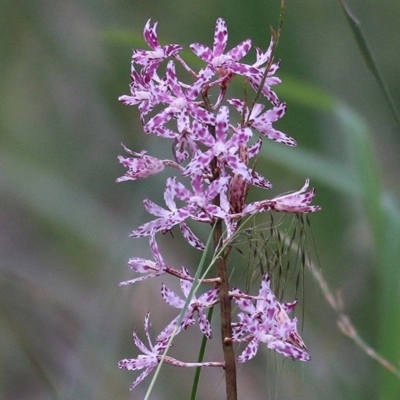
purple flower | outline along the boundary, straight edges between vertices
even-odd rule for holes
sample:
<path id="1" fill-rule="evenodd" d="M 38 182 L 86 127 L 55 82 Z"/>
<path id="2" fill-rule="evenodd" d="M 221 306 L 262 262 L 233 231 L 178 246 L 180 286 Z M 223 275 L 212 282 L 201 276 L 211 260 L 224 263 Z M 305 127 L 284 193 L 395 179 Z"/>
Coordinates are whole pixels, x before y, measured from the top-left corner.
<path id="1" fill-rule="evenodd" d="M 150 235 L 150 236 L 150 245 L 154 261 L 136 257 L 130 258 L 128 262 L 129 267 L 134 271 L 141 274 L 145 274 L 144 276 L 121 282 L 119 286 L 124 286 L 162 275 L 166 273 L 185 280 L 193 281 L 193 277 L 188 274 L 186 269 L 182 267 L 180 271 L 167 265 L 166 264 L 159 249 L 155 238 L 155 234 Z M 212 281 L 214 280 L 207 279 L 203 280 L 208 283 L 214 282 Z"/>
<path id="2" fill-rule="evenodd" d="M 234 328 L 233 333 L 233 340 L 239 342 L 247 341 L 249 343 L 238 359 L 239 362 L 245 362 L 251 359 L 256 355 L 260 343 L 265 343 L 269 349 L 275 350 L 287 357 L 309 362 L 310 358 L 305 345 L 297 331 L 297 318 L 291 320 L 287 313 L 294 309 L 296 302 L 280 304 L 273 293 L 270 287 L 270 280 L 267 273 L 265 274 L 262 281 L 255 306 L 249 299 L 250 298 L 238 289 L 233 289 L 231 292 L 236 303 L 243 312 L 238 314 L 239 321 Z"/>
<path id="3" fill-rule="evenodd" d="M 165 124 L 173 118 L 177 119 L 178 132 L 180 132 L 190 127 L 189 116 L 205 124 L 212 124 L 216 121 L 213 114 L 202 107 L 199 103 L 195 101 L 201 90 L 204 86 L 211 78 L 213 74 L 210 69 L 204 70 L 200 77 L 189 87 L 184 91 L 176 76 L 174 62 L 170 61 L 167 66 L 166 75 L 166 81 L 169 91 L 165 92 L 159 92 L 155 94 L 158 103 L 162 103 L 167 104 L 167 107 L 148 121 L 144 128 L 145 132 L 149 133 L 154 131 Z"/>
<path id="4" fill-rule="evenodd" d="M 150 313 L 146 313 L 144 327 L 149 347 L 146 347 L 136 334 L 136 331 L 133 332 L 133 337 L 134 343 L 143 354 L 133 359 L 123 359 L 118 364 L 119 368 L 127 370 L 138 370 L 145 369 L 136 379 L 129 389 L 132 390 L 147 377 L 154 368 L 156 368 L 162 359 L 166 363 L 179 367 L 224 367 L 224 362 L 213 362 L 191 363 L 183 362 L 166 355 L 163 359 L 163 352 L 167 349 L 169 341 L 174 331 L 179 334 L 180 328 L 176 331 L 174 320 L 157 336 L 155 345 L 152 344 L 149 333 L 151 326 L 149 319 Z"/>
<path id="5" fill-rule="evenodd" d="M 249 51 L 251 47 L 251 40 L 247 39 L 229 51 L 225 54 L 223 54 L 228 41 L 228 33 L 226 23 L 222 18 L 218 18 L 216 24 L 214 35 L 214 41 L 212 50 L 207 46 L 197 43 L 192 44 L 190 47 L 194 53 L 216 71 L 220 69 L 223 69 L 235 63 L 246 55 Z"/>
<path id="6" fill-rule="evenodd" d="M 282 103 L 261 114 L 262 110 L 264 109 L 264 105 L 255 103 L 251 111 L 246 107 L 244 102 L 238 99 L 232 99 L 227 101 L 232 105 L 243 115 L 244 121 L 247 121 L 246 127 L 247 126 L 257 129 L 261 133 L 270 139 L 290 146 L 296 146 L 296 141 L 292 138 L 284 133 L 272 128 L 272 123 L 283 117 L 286 109 L 286 104 Z"/>
<path id="7" fill-rule="evenodd" d="M 255 202 L 249 204 L 243 209 L 242 214 L 244 215 L 248 215 L 269 210 L 273 210 L 279 212 L 295 213 L 300 214 L 313 212 L 321 210 L 321 206 L 311 206 L 309 205 L 312 201 L 315 195 L 315 188 L 308 192 L 306 192 L 309 185 L 309 181 L 307 178 L 304 185 L 299 191 L 278 196 L 272 199 Z"/>
<path id="8" fill-rule="evenodd" d="M 152 80 L 147 80 L 145 76 L 143 76 L 143 70 L 140 74 L 135 71 L 133 63 L 131 69 L 130 96 L 126 95 L 120 96 L 118 100 L 126 105 L 137 105 L 140 112 L 142 124 L 144 122 L 144 118 L 158 103 L 155 93 L 162 91 L 166 91 L 163 85 Z"/>
<path id="9" fill-rule="evenodd" d="M 214 288 L 208 291 L 197 298 L 193 295 L 191 298 L 181 324 L 182 328 L 185 329 L 189 326 L 195 324 L 195 313 L 198 317 L 199 328 L 207 338 L 212 339 L 212 333 L 210 324 L 205 314 L 204 310 L 215 305 L 218 300 L 219 289 L 216 285 Z M 161 293 L 164 300 L 170 305 L 176 308 L 181 309 L 185 306 L 186 300 L 181 299 L 181 298 L 163 284 L 162 286 Z M 189 296 L 193 283 L 186 280 L 181 279 L 180 283 L 182 291 L 186 298 Z M 188 273 L 187 270 L 184 272 Z"/>
<path id="10" fill-rule="evenodd" d="M 125 151 L 138 158 L 127 158 L 120 156 L 118 157 L 119 161 L 124 167 L 129 168 L 125 175 L 117 179 L 117 182 L 132 180 L 144 179 L 156 174 L 164 170 L 165 166 L 171 166 L 179 170 L 184 169 L 179 164 L 171 160 L 161 160 L 157 158 L 150 156 L 146 155 L 147 152 L 143 150 L 139 154 L 129 149 L 122 145 L 124 147 Z"/>
<path id="11" fill-rule="evenodd" d="M 304 185 L 300 190 L 295 192 L 282 195 L 276 197 L 271 200 L 270 205 L 271 209 L 282 212 L 295 213 L 306 213 L 318 211 L 322 208 L 319 206 L 309 206 L 313 199 L 315 195 L 315 191 L 314 187 L 311 191 L 307 192 L 306 191 L 309 185 L 309 181 L 307 178 Z"/>
<path id="12" fill-rule="evenodd" d="M 214 41 L 212 50 L 208 47 L 199 43 L 194 43 L 190 46 L 193 52 L 200 58 L 207 63 L 207 67 L 218 74 L 220 78 L 213 82 L 210 86 L 220 85 L 220 93 L 215 103 L 215 107 L 220 104 L 224 97 L 229 83 L 235 74 L 248 76 L 252 74 L 257 75 L 260 73 L 259 69 L 237 62 L 241 59 L 248 53 L 251 48 L 251 40 L 247 39 L 226 53 L 224 53 L 228 40 L 228 31 L 225 21 L 220 17 L 216 23 L 214 35 Z M 203 72 L 201 70 L 200 76 Z"/>
<path id="13" fill-rule="evenodd" d="M 165 233 L 170 230 L 176 225 L 179 225 L 182 233 L 187 242 L 195 248 L 200 250 L 204 250 L 205 246 L 196 236 L 186 224 L 184 221 L 189 218 L 198 219 L 196 215 L 198 204 L 197 202 L 191 202 L 185 206 L 178 208 L 174 200 L 175 197 L 180 195 L 184 187 L 174 178 L 168 178 L 165 191 L 164 192 L 164 199 L 166 204 L 169 208 L 169 210 L 164 209 L 148 199 L 144 199 L 144 205 L 147 211 L 151 214 L 158 216 L 159 218 L 144 224 L 131 232 L 130 237 L 136 238 L 137 237 L 148 236 L 158 232 Z M 215 209 L 210 206 L 208 210 L 217 210 L 215 207 Z"/>
<path id="14" fill-rule="evenodd" d="M 154 73 L 163 60 L 169 57 L 176 55 L 183 48 L 179 45 L 175 44 L 170 44 L 163 47 L 159 43 L 156 30 L 158 23 L 154 23 L 152 27 L 150 18 L 145 25 L 143 34 L 146 42 L 152 50 L 149 51 L 145 50 L 134 50 L 132 58 L 132 61 L 140 65 L 144 66 L 145 76 L 148 81 L 152 78 Z"/>
<path id="15" fill-rule="evenodd" d="M 149 330 L 151 326 L 149 319 L 150 313 L 147 313 L 145 318 L 144 327 L 149 346 L 148 348 L 144 345 L 135 332 L 133 332 L 133 339 L 134 343 L 143 354 L 140 354 L 136 359 L 127 359 L 121 360 L 118 364 L 119 368 L 127 370 L 138 370 L 145 369 L 132 384 L 130 389 L 133 389 L 156 367 L 160 360 L 162 354 L 167 347 L 168 341 L 167 336 L 162 337 L 164 338 L 157 337 L 155 346 L 153 345 L 149 334 Z"/>
<path id="16" fill-rule="evenodd" d="M 201 171 L 196 171 L 190 176 L 193 192 L 191 192 L 180 183 L 176 181 L 175 190 L 176 197 L 183 201 L 197 206 L 198 212 L 197 214 L 192 216 L 192 218 L 204 222 L 213 222 L 215 217 L 223 219 L 227 217 L 226 213 L 218 206 L 212 203 L 212 200 L 223 191 L 225 190 L 230 178 L 227 176 L 223 176 L 215 180 L 208 185 L 204 185 L 203 175 Z"/>
<path id="17" fill-rule="evenodd" d="M 148 236 L 156 232 L 162 232 L 164 233 L 170 230 L 176 225 L 182 223 L 192 215 L 194 215 L 196 208 L 196 204 L 190 204 L 180 208 L 177 207 L 174 200 L 175 194 L 175 188 L 177 184 L 176 177 L 168 178 L 164 194 L 164 200 L 169 209 L 169 210 L 164 209 L 148 199 L 144 199 L 144 206 L 149 213 L 159 217 L 160 218 L 144 224 L 131 232 L 130 237 L 136 238 L 134 237 Z"/>
<path id="18" fill-rule="evenodd" d="M 256 61 L 252 66 L 260 70 L 258 74 L 248 74 L 247 77 L 249 78 L 250 82 L 255 90 L 258 90 L 264 78 L 266 72 L 266 77 L 261 92 L 272 104 L 277 105 L 279 104 L 279 100 L 275 92 L 271 88 L 271 86 L 282 83 L 280 79 L 274 76 L 274 75 L 279 68 L 279 62 L 277 63 L 271 64 L 272 60 L 273 52 L 275 45 L 274 39 L 271 39 L 269 47 L 264 54 L 261 49 L 255 47 L 256 51 Z M 265 65 L 265 68 L 259 68 L 263 65 Z M 268 72 L 265 71 L 268 66 Z"/>
<path id="19" fill-rule="evenodd" d="M 252 136 L 252 131 L 248 128 L 236 130 L 230 139 L 227 139 L 228 133 L 230 127 L 229 122 L 229 108 L 223 105 L 220 109 L 217 115 L 215 125 L 215 139 L 210 133 L 207 127 L 198 125 L 196 135 L 199 141 L 210 149 L 205 152 L 197 154 L 191 162 L 187 166 L 183 175 L 190 175 L 199 170 L 203 170 L 209 166 L 216 156 L 219 162 L 219 167 L 223 169 L 225 165 L 229 166 L 234 172 L 241 176 L 248 182 L 262 188 L 268 188 L 272 186 L 265 178 L 248 168 L 236 154 L 240 145 L 246 145 Z"/>
<path id="20" fill-rule="evenodd" d="M 153 257 L 155 261 L 147 260 L 142 258 L 134 257 L 129 259 L 128 264 L 131 269 L 136 272 L 142 274 L 146 274 L 146 275 L 133 279 L 125 281 L 120 283 L 120 286 L 123 286 L 141 281 L 158 276 L 171 271 L 171 268 L 167 267 L 162 256 L 155 239 L 155 233 L 150 236 L 150 245 Z"/>

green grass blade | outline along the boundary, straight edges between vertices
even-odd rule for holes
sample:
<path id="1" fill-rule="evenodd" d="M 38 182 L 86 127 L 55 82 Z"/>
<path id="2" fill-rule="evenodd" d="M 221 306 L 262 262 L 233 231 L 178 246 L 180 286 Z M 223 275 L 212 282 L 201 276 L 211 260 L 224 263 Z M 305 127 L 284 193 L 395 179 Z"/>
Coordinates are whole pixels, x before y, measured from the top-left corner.
<path id="1" fill-rule="evenodd" d="M 400 296 L 399 286 L 400 276 L 399 260 L 400 256 L 400 219 L 399 204 L 385 192 L 381 184 L 379 169 L 375 157 L 372 140 L 364 121 L 348 108 L 338 107 L 337 114 L 346 130 L 347 145 L 355 171 L 355 175 L 361 189 L 361 201 L 364 207 L 366 216 L 369 222 L 375 245 L 376 276 L 378 280 L 378 290 L 374 295 L 379 317 L 375 322 L 377 334 L 379 338 L 378 351 L 381 355 L 397 366 L 400 359 L 400 348 L 399 344 L 400 318 L 399 312 Z M 400 391 L 400 378 L 384 369 L 379 369 L 379 398 L 387 400 L 396 400 Z"/>
<path id="2" fill-rule="evenodd" d="M 367 66 L 371 71 L 378 83 L 390 108 L 397 123 L 400 127 L 400 118 L 397 111 L 396 107 L 377 65 L 367 42 L 361 28 L 360 23 L 355 17 L 350 10 L 344 0 L 338 0 L 341 6 L 345 15 L 347 21 L 351 29 L 362 56 Z"/>
<path id="3" fill-rule="evenodd" d="M 191 395 L 190 400 L 195 400 L 197 395 L 197 392 L 200 380 L 201 371 L 201 367 L 197 367 L 195 372 L 195 376 L 193 382 Z M 208 341 L 207 337 L 204 334 L 203 336 L 197 362 L 203 362 L 206 348 Z M 212 319 L 214 308 L 215 307 L 213 307 L 209 309 L 207 317 L 210 322 L 210 324 Z"/>
<path id="4" fill-rule="evenodd" d="M 399 309 L 400 299 L 399 283 L 400 279 L 400 219 L 399 204 L 395 202 L 391 197 L 387 196 L 383 199 L 382 209 L 384 229 L 378 256 L 379 260 L 378 264 L 379 270 L 380 286 L 378 302 L 379 317 L 378 322 L 378 334 L 381 354 L 390 360 L 398 367 L 400 358 L 400 345 L 399 341 L 400 323 L 400 313 Z M 378 377 L 378 388 L 379 398 L 390 400 L 397 400 L 400 392 L 400 380 L 398 376 L 388 373 L 385 369 L 380 369 Z"/>
<path id="5" fill-rule="evenodd" d="M 188 295 L 185 303 L 179 315 L 174 332 L 172 334 L 162 358 L 158 365 L 152 380 L 146 393 L 144 400 L 148 400 L 154 387 L 155 383 L 163 365 L 163 361 L 168 351 L 176 333 L 178 327 L 181 323 L 189 305 L 193 297 L 202 283 L 198 281 L 201 279 L 203 270 L 206 262 L 206 258 L 210 250 L 215 226 L 215 224 L 212 230 L 211 230 L 207 241 L 205 250 L 204 250 L 200 261 L 195 274 L 193 284 L 191 289 Z M 208 266 L 205 273 L 209 270 L 215 259 L 214 257 L 212 261 Z"/>

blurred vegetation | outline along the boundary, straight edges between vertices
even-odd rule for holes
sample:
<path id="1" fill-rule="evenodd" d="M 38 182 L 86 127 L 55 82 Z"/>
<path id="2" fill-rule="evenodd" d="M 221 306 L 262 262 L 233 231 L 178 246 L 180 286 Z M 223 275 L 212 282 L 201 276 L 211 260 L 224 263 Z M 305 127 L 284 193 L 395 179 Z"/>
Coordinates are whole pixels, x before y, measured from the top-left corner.
<path id="1" fill-rule="evenodd" d="M 148 18 L 158 22 L 161 42 L 188 45 L 194 41 L 211 44 L 215 21 L 221 15 L 227 22 L 232 46 L 249 36 L 258 47 L 268 47 L 270 26 L 278 26 L 279 0 L 251 1 L 118 1 L 36 0 L 25 2 L 1 0 L 0 5 L 0 89 L 1 165 L 0 182 L 1 256 L 0 271 L 0 399 L 142 399 L 148 380 L 132 393 L 127 390 L 136 375 L 116 368 L 118 360 L 136 355 L 130 334 L 136 326 L 142 334 L 144 314 L 151 308 L 155 334 L 175 315 L 159 301 L 159 281 L 120 289 L 117 283 L 132 276 L 125 263 L 131 256 L 147 257 L 147 240 L 129 240 L 128 233 L 148 218 L 141 204 L 145 195 L 157 202 L 161 198 L 163 177 L 155 177 L 148 181 L 115 185 L 115 179 L 124 173 L 116 158 L 122 152 L 121 141 L 135 150 L 151 149 L 152 154 L 163 151 L 158 142 L 142 133 L 136 110 L 118 103 L 117 96 L 128 93 L 131 47 L 145 47 L 141 32 Z M 298 140 L 298 148 L 288 149 L 273 143 L 264 146 L 259 168 L 274 184 L 273 195 L 300 188 L 306 176 L 317 189 L 316 204 L 321 204 L 323 212 L 309 216 L 323 274 L 332 290 L 341 294 L 344 311 L 349 315 L 362 338 L 396 366 L 400 359 L 400 293 L 400 247 L 399 174 L 400 130 L 373 74 L 367 69 L 339 3 L 333 0 L 288 2 L 277 56 L 283 61 L 279 75 L 284 80 L 277 93 L 288 103 L 288 113 L 277 126 Z M 337 328 L 336 317 L 311 275 L 306 273 L 303 336 L 313 358 L 307 365 L 259 355 L 254 362 L 239 367 L 240 398 L 263 399 L 399 399 L 400 380 L 367 356 Z M 398 26 L 400 1 L 349 0 L 348 4 L 361 23 L 365 35 L 396 106 L 400 108 L 398 69 L 400 41 Z M 154 399 L 186 398 L 194 372 L 165 368 L 154 392 Z M 166 239 L 160 243 L 173 265 L 196 265 L 199 255 Z M 205 370 L 202 375 L 202 399 L 223 398 L 222 376 Z M 188 361 L 196 358 L 196 347 L 183 342 L 182 358 Z M 278 380 L 267 379 L 268 364 L 278 364 Z M 219 347 L 211 344 L 210 353 Z"/>

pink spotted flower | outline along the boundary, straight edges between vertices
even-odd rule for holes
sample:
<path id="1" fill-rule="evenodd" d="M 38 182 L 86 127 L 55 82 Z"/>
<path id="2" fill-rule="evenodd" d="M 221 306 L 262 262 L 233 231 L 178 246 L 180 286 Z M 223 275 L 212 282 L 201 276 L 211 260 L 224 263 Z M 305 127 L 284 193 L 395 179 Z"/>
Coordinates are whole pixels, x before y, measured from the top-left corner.
<path id="1" fill-rule="evenodd" d="M 157 219 L 146 223 L 131 232 L 130 237 L 134 238 L 138 237 L 147 236 L 157 232 L 162 232 L 164 233 L 170 230 L 176 225 L 181 224 L 193 214 L 195 213 L 196 208 L 196 204 L 189 204 L 179 208 L 174 201 L 175 192 L 175 188 L 177 184 L 176 177 L 172 177 L 167 179 L 166 187 L 164 193 L 164 199 L 166 204 L 169 209 L 165 209 L 156 204 L 149 199 L 145 199 L 143 203 L 145 208 L 149 213 L 158 217 Z"/>
<path id="2" fill-rule="evenodd" d="M 144 354 L 140 354 L 137 358 L 121 360 L 118 364 L 119 368 L 127 370 L 138 370 L 145 369 L 136 379 L 131 386 L 131 390 L 135 388 L 158 364 L 162 355 L 168 344 L 167 336 L 163 336 L 163 338 L 157 337 L 156 342 L 153 346 L 149 332 L 151 326 L 149 318 L 151 313 L 147 313 L 145 318 L 144 327 L 149 346 L 147 348 L 137 335 L 136 331 L 133 332 L 133 340 L 136 347 Z"/>
<path id="3" fill-rule="evenodd" d="M 227 102 L 232 105 L 242 114 L 247 126 L 251 127 L 257 130 L 267 138 L 289 146 L 296 146 L 296 141 L 292 138 L 284 133 L 273 128 L 271 124 L 284 116 L 286 109 L 286 104 L 282 103 L 263 113 L 264 105 L 256 103 L 250 111 L 248 107 L 245 107 L 245 103 L 241 100 L 237 99 L 232 99 Z"/>
<path id="4" fill-rule="evenodd" d="M 137 257 L 130 258 L 128 262 L 130 269 L 138 273 L 143 275 L 133 279 L 125 281 L 120 283 L 120 286 L 124 286 L 145 280 L 151 278 L 165 274 L 167 272 L 171 272 L 171 268 L 167 267 L 165 263 L 161 253 L 159 249 L 153 233 L 150 237 L 150 245 L 154 261 L 141 258 Z"/>
<path id="5" fill-rule="evenodd" d="M 137 335 L 136 330 L 133 334 L 134 345 L 143 353 L 132 359 L 123 359 L 118 364 L 119 368 L 126 370 L 144 370 L 136 379 L 129 389 L 132 390 L 146 378 L 157 366 L 161 361 L 179 367 L 224 367 L 224 362 L 209 362 L 193 363 L 183 362 L 164 354 L 172 334 L 175 332 L 175 334 L 179 332 L 179 327 L 177 331 L 172 322 L 157 336 L 155 345 L 151 342 L 149 331 L 151 327 L 149 317 L 151 313 L 147 313 L 145 319 L 144 328 L 149 345 L 147 348 Z"/>
<path id="6" fill-rule="evenodd" d="M 118 98 L 119 101 L 126 105 L 131 106 L 137 105 L 140 113 L 142 123 L 144 122 L 144 118 L 158 103 L 157 97 L 154 94 L 160 91 L 165 91 L 165 87 L 158 82 L 153 80 L 149 80 L 144 76 L 144 72 L 142 69 L 139 74 L 135 69 L 132 63 L 131 72 L 130 95 L 123 95 Z"/>
<path id="7" fill-rule="evenodd" d="M 161 160 L 157 158 L 150 156 L 146 155 L 147 152 L 143 150 L 139 153 L 133 151 L 129 149 L 122 145 L 127 153 L 131 154 L 134 158 L 132 157 L 128 158 L 120 156 L 118 157 L 119 161 L 122 165 L 128 169 L 124 176 L 117 179 L 117 182 L 121 182 L 131 180 L 135 180 L 144 179 L 156 174 L 164 170 L 165 166 L 170 166 L 175 168 L 179 170 L 184 170 L 181 166 L 175 162 L 171 160 Z"/>
<path id="8" fill-rule="evenodd" d="M 204 170 L 209 167 L 212 160 L 216 157 L 222 169 L 227 166 L 235 173 L 241 176 L 248 182 L 256 186 L 263 188 L 268 188 L 272 186 L 264 177 L 252 170 L 235 154 L 241 145 L 246 145 L 252 136 L 251 128 L 239 129 L 228 139 L 228 133 L 230 128 L 229 121 L 229 110 L 227 106 L 222 106 L 219 111 L 216 117 L 215 128 L 215 137 L 211 135 L 206 126 L 199 125 L 196 133 L 198 140 L 210 149 L 203 153 L 199 152 L 187 166 L 183 175 L 190 175 L 199 170 Z"/>
<path id="9" fill-rule="evenodd" d="M 289 213 L 302 214 L 319 211 L 321 207 L 317 205 L 313 206 L 310 205 L 315 196 L 315 188 L 307 192 L 309 181 L 307 178 L 304 185 L 299 191 L 278 196 L 271 199 L 253 202 L 244 207 L 242 214 L 247 215 L 256 214 L 256 213 L 270 210 Z"/>
<path id="10" fill-rule="evenodd" d="M 236 288 L 231 291 L 234 300 L 238 306 L 243 312 L 238 314 L 239 322 L 234 326 L 233 335 L 233 340 L 239 342 L 248 342 L 247 346 L 238 359 L 239 362 L 245 362 L 253 358 L 257 353 L 260 343 L 266 344 L 269 349 L 274 350 L 287 357 L 303 361 L 309 361 L 310 357 L 303 341 L 297 331 L 297 318 L 290 319 L 287 313 L 294 309 L 296 302 L 280 304 L 270 288 L 270 280 L 267 273 L 263 278 L 255 306 L 249 297 Z"/>
<path id="11" fill-rule="evenodd" d="M 162 47 L 159 42 L 156 30 L 158 22 L 151 25 L 151 20 L 149 19 L 146 24 L 144 30 L 143 35 L 146 42 L 152 50 L 134 50 L 132 58 L 132 61 L 144 67 L 145 74 L 148 81 L 152 78 L 154 73 L 161 63 L 164 60 L 177 54 L 182 48 L 182 46 L 175 44 L 170 44 Z"/>
<path id="12" fill-rule="evenodd" d="M 251 47 L 251 40 L 247 39 L 226 53 L 224 55 L 224 51 L 227 45 L 228 39 L 228 32 L 226 24 L 222 18 L 218 18 L 216 24 L 214 35 L 213 49 L 199 43 L 193 43 L 190 47 L 194 53 L 216 71 L 227 68 L 245 56 L 249 51 Z"/>
<path id="13" fill-rule="evenodd" d="M 212 333 L 211 326 L 207 318 L 204 310 L 208 309 L 210 307 L 215 305 L 218 300 L 219 290 L 217 286 L 216 286 L 197 298 L 193 295 L 191 298 L 181 324 L 182 328 L 185 329 L 189 326 L 195 324 L 195 315 L 199 316 L 198 317 L 199 328 L 206 337 L 210 339 L 212 338 Z M 162 296 L 166 303 L 176 308 L 181 309 L 185 306 L 186 301 L 181 298 L 174 292 L 168 288 L 163 283 L 161 291 Z M 193 285 L 193 283 L 181 278 L 180 283 L 183 294 L 187 298 L 189 295 Z M 188 270 L 184 272 L 188 274 Z"/>
<path id="14" fill-rule="evenodd" d="M 204 250 L 204 245 L 196 236 L 185 222 L 188 218 L 196 219 L 199 208 L 199 200 L 203 206 L 210 201 L 211 197 L 216 195 L 212 190 L 204 194 L 205 197 L 202 199 L 198 196 L 190 197 L 191 201 L 179 208 L 175 201 L 175 197 L 185 194 L 185 190 L 182 184 L 177 181 L 176 177 L 172 177 L 167 179 L 166 187 L 164 193 L 164 199 L 166 204 L 169 209 L 164 209 L 147 198 L 143 201 L 145 208 L 149 213 L 158 217 L 157 219 L 146 223 L 131 232 L 130 237 L 137 238 L 135 237 L 149 236 L 158 232 L 166 233 L 171 230 L 174 226 L 179 225 L 181 232 L 188 243 L 197 249 Z M 218 208 L 214 207 L 210 203 L 208 209 L 210 211 L 217 212 Z M 221 180 L 214 184 L 216 185 L 221 183 Z"/>
<path id="15" fill-rule="evenodd" d="M 150 133 L 155 131 L 164 125 L 173 118 L 177 120 L 177 126 L 179 133 L 186 129 L 190 127 L 190 116 L 204 124 L 214 124 L 215 120 L 215 116 L 204 108 L 196 99 L 204 85 L 213 77 L 213 72 L 209 69 L 205 69 L 202 74 L 191 86 L 184 88 L 178 80 L 176 75 L 174 62 L 170 61 L 167 66 L 166 73 L 166 84 L 170 90 L 164 92 L 160 91 L 155 94 L 158 103 L 166 104 L 166 108 L 161 111 L 149 120 L 144 127 L 145 133 Z"/>
<path id="16" fill-rule="evenodd" d="M 266 52 L 262 52 L 262 50 L 255 46 L 256 52 L 256 62 L 251 66 L 258 69 L 258 74 L 251 73 L 246 75 L 254 89 L 258 91 L 259 87 L 260 87 L 262 82 L 264 82 L 261 92 L 271 103 L 275 105 L 279 105 L 279 100 L 276 94 L 270 87 L 282 83 L 279 77 L 274 76 L 279 68 L 279 62 L 272 64 L 273 50 L 275 46 L 275 40 L 272 38 L 270 44 Z"/>

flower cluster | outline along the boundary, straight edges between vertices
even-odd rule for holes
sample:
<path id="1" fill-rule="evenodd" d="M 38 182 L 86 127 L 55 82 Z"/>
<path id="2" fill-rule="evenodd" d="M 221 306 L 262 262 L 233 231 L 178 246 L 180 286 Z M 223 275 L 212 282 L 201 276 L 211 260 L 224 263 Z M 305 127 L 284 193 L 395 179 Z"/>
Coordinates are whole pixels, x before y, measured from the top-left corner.
<path id="1" fill-rule="evenodd" d="M 234 325 L 233 340 L 237 342 L 250 342 L 238 359 L 239 362 L 245 362 L 251 359 L 256 355 L 260 342 L 267 344 L 268 349 L 273 349 L 287 357 L 304 361 L 309 361 L 310 357 L 303 341 L 297 332 L 297 318 L 291 320 L 288 315 L 295 308 L 297 301 L 290 303 L 279 303 L 276 298 L 270 287 L 270 279 L 267 274 L 263 277 L 258 296 L 256 298 L 256 306 L 251 301 L 251 296 L 245 294 L 238 289 L 234 288 L 231 293 L 239 308 L 243 311 L 238 314 L 239 322 Z"/>
<path id="2" fill-rule="evenodd" d="M 156 234 L 167 232 L 178 226 L 185 240 L 196 249 L 205 250 L 205 245 L 188 226 L 188 220 L 209 224 L 222 220 L 225 232 L 222 242 L 228 242 L 236 232 L 242 218 L 268 211 L 295 213 L 307 213 L 317 211 L 321 207 L 310 205 L 316 192 L 308 189 L 309 181 L 298 191 L 246 204 L 247 193 L 252 186 L 263 189 L 271 188 L 271 183 L 250 165 L 250 160 L 259 155 L 264 137 L 289 146 L 297 145 L 294 139 L 273 127 L 273 123 L 282 118 L 287 104 L 280 102 L 272 87 L 281 81 L 274 76 L 280 65 L 273 60 L 274 38 L 265 52 L 256 47 L 256 61 L 248 64 L 241 61 L 253 47 L 248 39 L 226 52 L 228 36 L 225 20 L 219 18 L 216 23 L 212 49 L 197 42 L 189 47 L 205 64 L 197 73 L 179 55 L 183 47 L 177 44 L 161 45 L 156 33 L 157 23 L 147 22 L 144 29 L 144 38 L 151 50 L 134 50 L 132 55 L 130 94 L 118 98 L 123 104 L 137 106 L 144 132 L 170 141 L 172 148 L 172 159 L 161 159 L 148 155 L 146 151 L 136 152 L 124 147 L 130 157 L 119 157 L 119 161 L 128 170 L 117 182 L 144 179 L 159 173 L 167 167 L 173 168 L 176 174 L 167 179 L 164 192 L 165 208 L 146 198 L 143 203 L 146 211 L 155 218 L 132 231 L 131 238 L 148 236 L 154 260 L 135 258 L 129 260 L 129 267 L 141 276 L 121 283 L 125 285 L 166 274 L 180 278 L 182 291 L 187 298 L 194 283 L 198 283 L 185 267 L 179 270 L 166 265 L 156 242 Z M 231 289 L 230 294 L 241 310 L 238 316 L 239 322 L 233 324 L 232 341 L 249 343 L 237 361 L 244 362 L 254 357 L 261 342 L 287 357 L 304 361 L 310 360 L 307 350 L 296 329 L 296 319 L 291 320 L 288 315 L 294 308 L 296 302 L 283 304 L 277 301 L 270 287 L 268 276 L 264 275 L 255 307 L 250 297 L 237 289 Z M 211 326 L 206 317 L 205 310 L 219 303 L 219 279 L 203 279 L 201 283 L 212 285 L 211 289 L 198 297 L 193 296 L 186 301 L 162 284 L 161 297 L 170 305 L 179 309 L 186 307 L 182 318 L 176 318 L 158 335 L 154 347 L 149 338 L 149 314 L 145 320 L 145 330 L 150 346 L 149 350 L 134 332 L 134 343 L 143 354 L 134 359 L 120 361 L 119 367 L 130 370 L 145 369 L 131 387 L 136 386 L 159 363 L 171 336 L 198 322 L 201 332 L 208 338 L 212 337 Z M 238 98 L 227 98 L 227 90 L 234 78 L 240 76 L 254 88 L 256 95 L 251 105 Z M 178 63 L 193 81 L 185 84 L 175 71 Z M 181 366 L 199 366 L 195 363 L 183 363 L 170 357 L 163 357 L 165 362 Z M 207 362 L 201 366 L 224 366 L 224 362 Z M 263 97 L 270 107 L 258 102 Z M 181 181 L 190 181 L 190 187 L 185 186 Z"/>

